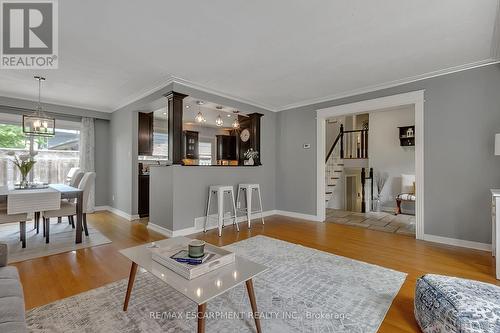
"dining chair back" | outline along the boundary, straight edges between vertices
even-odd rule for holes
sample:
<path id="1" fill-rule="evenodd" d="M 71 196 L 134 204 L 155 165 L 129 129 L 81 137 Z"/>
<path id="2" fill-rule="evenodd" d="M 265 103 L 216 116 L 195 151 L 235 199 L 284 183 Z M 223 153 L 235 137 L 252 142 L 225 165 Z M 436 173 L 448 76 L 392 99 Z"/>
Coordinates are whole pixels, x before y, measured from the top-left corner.
<path id="1" fill-rule="evenodd" d="M 74 173 L 69 182 L 69 186 L 76 187 L 78 187 L 85 173 L 79 170 Z"/>
<path id="2" fill-rule="evenodd" d="M 83 213 L 87 213 L 88 211 L 88 202 L 90 194 L 91 189 L 94 184 L 95 180 L 96 174 L 95 172 L 86 172 L 83 176 L 78 186 L 79 189 L 83 190 L 83 198 L 82 207 Z"/>
<path id="3" fill-rule="evenodd" d="M 66 177 L 66 183 L 69 184 L 70 184 L 73 178 L 78 171 L 80 171 L 80 168 L 76 167 L 74 167 L 70 169 Z"/>

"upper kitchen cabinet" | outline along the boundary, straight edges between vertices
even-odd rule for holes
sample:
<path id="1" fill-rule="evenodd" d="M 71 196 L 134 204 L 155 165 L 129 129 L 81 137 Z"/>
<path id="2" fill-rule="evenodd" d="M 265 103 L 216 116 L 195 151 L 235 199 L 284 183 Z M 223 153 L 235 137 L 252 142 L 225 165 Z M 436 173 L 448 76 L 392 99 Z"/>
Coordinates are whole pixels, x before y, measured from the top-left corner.
<path id="1" fill-rule="evenodd" d="M 153 156 L 153 112 L 149 113 L 145 113 L 139 112 L 138 115 L 138 154 L 145 156 Z"/>
<path id="2" fill-rule="evenodd" d="M 138 151 L 139 159 L 146 160 L 168 160 L 168 116 L 165 107 L 149 113 L 138 113 Z"/>

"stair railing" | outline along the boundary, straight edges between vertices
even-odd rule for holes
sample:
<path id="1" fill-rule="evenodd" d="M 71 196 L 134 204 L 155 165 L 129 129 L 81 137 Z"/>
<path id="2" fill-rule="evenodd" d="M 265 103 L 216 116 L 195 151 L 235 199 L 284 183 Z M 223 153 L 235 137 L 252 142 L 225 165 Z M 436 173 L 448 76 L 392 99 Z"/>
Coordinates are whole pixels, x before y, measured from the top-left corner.
<path id="1" fill-rule="evenodd" d="M 325 163 L 327 162 L 330 156 L 333 152 L 337 144 L 340 143 L 340 158 L 342 159 L 346 158 L 353 159 L 364 159 L 368 158 L 368 129 L 357 130 L 353 130 L 345 131 L 342 123 L 341 125 L 339 133 L 333 143 L 326 156 Z"/>

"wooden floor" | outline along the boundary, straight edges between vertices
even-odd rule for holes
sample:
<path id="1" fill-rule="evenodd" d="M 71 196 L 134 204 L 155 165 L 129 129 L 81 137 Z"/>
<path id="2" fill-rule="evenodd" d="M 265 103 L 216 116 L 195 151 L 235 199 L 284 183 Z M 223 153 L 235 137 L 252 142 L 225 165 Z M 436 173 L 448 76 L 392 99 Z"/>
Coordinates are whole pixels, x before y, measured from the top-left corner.
<path id="1" fill-rule="evenodd" d="M 394 301 L 381 327 L 379 332 L 419 332 L 413 314 L 413 297 L 416 278 L 426 273 L 435 273 L 475 279 L 500 285 L 494 277 L 494 262 L 490 253 L 418 241 L 408 236 L 369 230 L 339 224 L 311 222 L 279 216 L 267 217 L 265 226 L 255 221 L 251 231 L 242 223 L 238 234 L 232 226 L 224 228 L 223 235 L 220 239 L 215 230 L 191 236 L 202 239 L 216 245 L 225 245 L 260 234 L 393 269 L 407 273 L 408 277 Z M 27 310 L 45 304 L 128 277 L 130 262 L 117 253 L 120 249 L 159 239 L 164 237 L 147 229 L 143 223 L 126 221 L 112 213 L 103 212 L 90 215 L 89 223 L 113 241 L 111 244 L 30 260 L 15 264 L 19 269 L 24 289 Z"/>

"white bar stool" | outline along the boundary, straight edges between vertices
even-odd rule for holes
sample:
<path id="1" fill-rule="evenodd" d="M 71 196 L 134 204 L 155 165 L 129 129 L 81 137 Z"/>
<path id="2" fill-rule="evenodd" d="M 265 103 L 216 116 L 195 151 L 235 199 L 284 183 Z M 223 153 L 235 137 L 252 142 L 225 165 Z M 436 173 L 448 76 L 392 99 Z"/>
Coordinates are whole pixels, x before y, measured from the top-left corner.
<path id="1" fill-rule="evenodd" d="M 261 213 L 262 224 L 264 224 L 264 217 L 262 216 L 263 210 L 262 202 L 261 197 L 260 184 L 239 184 L 238 186 L 237 199 L 238 207 L 240 207 L 240 192 L 243 191 L 245 192 L 246 208 L 240 211 L 246 211 L 248 226 L 248 228 L 251 228 L 251 213 Z M 260 209 L 252 212 L 252 195 L 254 190 L 257 190 L 260 205 Z"/>
<path id="2" fill-rule="evenodd" d="M 209 189 L 209 194 L 207 206 L 207 211 L 206 218 L 204 224 L 204 232 L 206 232 L 206 228 L 210 213 L 210 206 L 212 194 L 216 194 L 217 198 L 217 202 L 218 224 L 218 233 L 219 237 L 221 236 L 223 225 L 224 227 L 224 220 L 233 219 L 233 224 L 235 224 L 238 232 L 239 232 L 239 227 L 236 220 L 237 216 L 235 203 L 233 186 L 225 185 L 212 185 Z M 224 218 L 224 193 L 228 193 L 231 195 L 231 199 L 234 216 L 230 217 Z"/>

